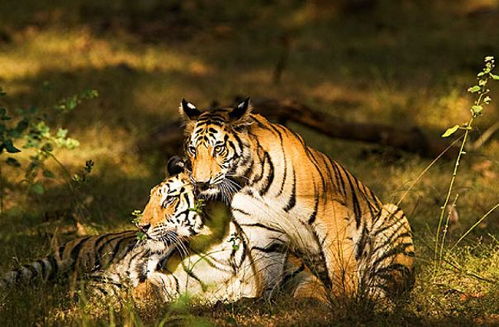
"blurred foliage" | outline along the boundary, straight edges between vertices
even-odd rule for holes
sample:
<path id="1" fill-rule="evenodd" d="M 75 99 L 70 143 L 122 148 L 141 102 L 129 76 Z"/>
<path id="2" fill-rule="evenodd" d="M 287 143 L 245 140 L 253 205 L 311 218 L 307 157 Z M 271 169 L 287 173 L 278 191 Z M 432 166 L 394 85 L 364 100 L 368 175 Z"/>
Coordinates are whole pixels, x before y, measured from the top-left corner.
<path id="1" fill-rule="evenodd" d="M 40 178 L 55 178 L 56 174 L 48 168 L 45 163 L 46 159 L 53 158 L 57 163 L 58 161 L 52 152 L 56 149 L 67 149 L 72 150 L 79 146 L 79 142 L 75 139 L 69 138 L 67 129 L 59 128 L 54 133 L 48 125 L 48 123 L 57 119 L 57 116 L 73 110 L 82 100 L 97 98 L 97 92 L 93 90 L 89 90 L 62 100 L 49 111 L 40 109 L 34 106 L 24 109 L 20 108 L 16 110 L 14 114 L 9 114 L 6 108 L 0 108 L 0 119 L 3 121 L 0 124 L 0 156 L 4 152 L 12 154 L 21 153 L 19 147 L 28 150 L 32 153 L 29 157 L 29 161 L 25 164 L 24 171 L 24 179 L 21 181 L 27 183 L 29 189 L 36 194 L 43 194 L 45 190 Z M 9 156 L 4 160 L 8 165 L 17 168 L 22 168 L 22 164 L 14 156 Z M 92 164 L 90 160 L 86 165 L 86 172 L 90 173 Z M 1 91 L 0 96 L 6 96 L 6 92 Z M 17 144 L 24 142 L 22 146 Z M 66 168 L 62 167 L 67 172 Z"/>

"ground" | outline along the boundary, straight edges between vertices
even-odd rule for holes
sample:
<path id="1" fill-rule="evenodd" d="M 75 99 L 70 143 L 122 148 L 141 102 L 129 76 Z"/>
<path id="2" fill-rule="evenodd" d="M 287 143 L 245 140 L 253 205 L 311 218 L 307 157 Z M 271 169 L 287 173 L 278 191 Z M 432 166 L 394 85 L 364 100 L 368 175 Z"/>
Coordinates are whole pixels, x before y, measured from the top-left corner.
<path id="1" fill-rule="evenodd" d="M 418 126 L 429 131 L 444 131 L 447 127 L 467 121 L 473 97 L 465 91 L 473 83 L 486 55 L 499 56 L 499 1 L 398 1 L 379 0 L 372 9 L 322 1 L 244 1 L 228 5 L 221 1 L 150 1 L 138 2 L 122 0 L 109 5 L 93 0 L 44 2 L 29 0 L 21 2 L 5 1 L 0 4 L 0 85 L 7 94 L 0 103 L 11 110 L 32 107 L 47 108 L 64 98 L 87 89 L 99 90 L 99 98 L 85 102 L 58 120 L 47 117 L 52 126 L 62 126 L 82 144 L 76 149 L 55 151 L 58 160 L 74 174 L 90 159 L 96 163 L 86 183 L 79 189 L 78 201 L 84 202 L 85 212 L 76 228 L 72 216 L 75 199 L 62 178 L 44 180 L 46 190 L 42 195 L 26 191 L 22 169 L 5 166 L 2 153 L 2 209 L 0 222 L 1 272 L 49 253 L 52 243 L 82 234 L 122 230 L 132 227 L 130 213 L 145 206 L 150 188 L 163 178 L 167 156 L 181 149 L 157 149 L 141 151 L 141 146 L 156 128 L 177 118 L 177 106 L 183 97 L 203 108 L 214 100 L 230 104 L 236 95 L 292 99 L 350 121 L 382 123 L 404 127 Z M 435 273 L 434 242 L 439 214 L 455 162 L 439 160 L 410 188 L 431 159 L 374 145 L 327 138 L 297 125 L 291 125 L 307 142 L 342 163 L 386 201 L 397 202 L 409 190 L 401 205 L 414 228 L 417 254 L 417 280 L 408 301 L 394 312 L 366 314 L 351 306 L 348 311 L 282 298 L 272 303 L 245 301 L 232 305 L 217 305 L 215 309 L 181 304 L 175 306 L 131 304 L 113 310 L 76 300 L 62 286 L 30 288 L 11 294 L 0 303 L 0 319 L 5 325 L 166 325 L 177 324 L 265 326 L 356 325 L 439 325 L 446 326 L 499 323 L 499 209 L 493 212 L 447 255 L 447 262 Z M 457 216 L 447 235 L 447 249 L 481 217 L 498 203 L 499 143 L 497 136 L 476 151 L 469 151 L 462 160 L 454 191 L 460 194 L 456 204 Z M 493 102 L 476 122 L 475 139 L 498 119 L 499 85 L 490 84 Z M 279 83 L 274 80 L 276 64 L 287 55 Z M 15 156 L 25 165 L 30 151 L 24 150 Z M 60 174 L 58 166 L 49 159 L 52 170 Z"/>

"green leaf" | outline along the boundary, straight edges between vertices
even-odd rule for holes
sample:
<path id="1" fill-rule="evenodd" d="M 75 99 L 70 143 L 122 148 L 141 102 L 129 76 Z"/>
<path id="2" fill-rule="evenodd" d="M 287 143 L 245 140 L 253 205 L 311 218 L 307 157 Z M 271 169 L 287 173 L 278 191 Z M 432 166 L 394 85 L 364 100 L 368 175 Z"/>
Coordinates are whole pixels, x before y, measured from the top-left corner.
<path id="1" fill-rule="evenodd" d="M 492 61 L 494 60 L 494 57 L 492 56 L 486 56 L 485 58 L 485 62 Z"/>
<path id="2" fill-rule="evenodd" d="M 52 144 L 50 143 L 45 143 L 41 148 L 40 150 L 44 152 L 52 152 L 54 148 Z"/>
<path id="3" fill-rule="evenodd" d="M 147 235 L 144 233 L 140 231 L 138 232 L 137 232 L 136 236 L 138 240 L 142 240 L 142 241 L 147 239 Z"/>
<path id="4" fill-rule="evenodd" d="M 5 148 L 7 152 L 11 153 L 15 153 L 22 152 L 14 146 L 12 142 L 13 141 L 9 139 L 4 141 L 3 145 Z"/>
<path id="5" fill-rule="evenodd" d="M 468 92 L 472 93 L 476 93 L 477 92 L 481 89 L 480 86 L 476 85 L 473 86 L 469 88 L 468 87 Z"/>
<path id="6" fill-rule="evenodd" d="M 480 115 L 483 109 L 484 108 L 480 105 L 473 105 L 471 109 L 472 112 L 474 116 L 476 116 Z"/>
<path id="7" fill-rule="evenodd" d="M 90 89 L 91 90 L 85 90 L 82 95 L 83 98 L 88 99 L 93 99 L 98 97 L 99 95 L 98 91 Z"/>
<path id="8" fill-rule="evenodd" d="M 7 115 L 7 109 L 2 107 L 0 109 L 0 120 L 9 120 L 12 118 Z"/>
<path id="9" fill-rule="evenodd" d="M 54 178 L 55 176 L 53 172 L 47 169 L 43 170 L 43 176 L 47 178 Z"/>
<path id="10" fill-rule="evenodd" d="M 31 191 L 36 194 L 40 195 L 44 194 L 45 190 L 45 189 L 42 184 L 38 183 L 34 183 L 31 187 Z"/>
<path id="11" fill-rule="evenodd" d="M 499 75 L 497 75 L 490 73 L 490 77 L 495 80 L 499 80 Z"/>
<path id="12" fill-rule="evenodd" d="M 456 132 L 459 128 L 461 126 L 457 125 L 455 125 L 451 127 L 446 130 L 442 135 L 443 138 L 449 137 L 450 136 Z"/>
<path id="13" fill-rule="evenodd" d="M 23 132 L 28 128 L 29 124 L 28 120 L 26 119 L 22 119 L 24 120 L 19 121 L 15 129 L 18 134 L 19 132 L 19 134 Z"/>
<path id="14" fill-rule="evenodd" d="M 10 157 L 6 159 L 6 163 L 10 166 L 14 167 L 18 168 L 16 167 L 21 167 L 21 165 L 17 159 Z"/>
<path id="15" fill-rule="evenodd" d="M 68 130 L 66 129 L 59 128 L 56 134 L 56 137 L 59 138 L 65 138 L 67 136 Z"/>

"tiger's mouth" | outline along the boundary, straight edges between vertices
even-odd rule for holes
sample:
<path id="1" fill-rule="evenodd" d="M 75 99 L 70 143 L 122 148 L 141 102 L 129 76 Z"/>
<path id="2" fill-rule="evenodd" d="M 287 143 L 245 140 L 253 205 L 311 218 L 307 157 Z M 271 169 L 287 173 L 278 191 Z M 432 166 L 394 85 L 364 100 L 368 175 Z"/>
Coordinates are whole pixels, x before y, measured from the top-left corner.
<path id="1" fill-rule="evenodd" d="M 149 248 L 152 245 L 158 249 L 162 248 L 170 254 L 175 248 L 182 255 L 184 256 L 188 254 L 187 244 L 190 236 L 185 236 L 181 235 L 174 229 L 169 229 L 167 230 L 155 230 L 148 232 L 144 233 L 145 237 L 145 242 Z"/>
<path id="2" fill-rule="evenodd" d="M 238 192 L 242 187 L 241 185 L 242 183 L 231 177 L 225 176 L 224 178 L 220 178 L 215 181 L 217 182 L 207 183 L 196 183 L 195 189 L 196 197 L 202 198 L 206 200 L 221 200 L 228 204 L 231 200 L 234 194 Z"/>

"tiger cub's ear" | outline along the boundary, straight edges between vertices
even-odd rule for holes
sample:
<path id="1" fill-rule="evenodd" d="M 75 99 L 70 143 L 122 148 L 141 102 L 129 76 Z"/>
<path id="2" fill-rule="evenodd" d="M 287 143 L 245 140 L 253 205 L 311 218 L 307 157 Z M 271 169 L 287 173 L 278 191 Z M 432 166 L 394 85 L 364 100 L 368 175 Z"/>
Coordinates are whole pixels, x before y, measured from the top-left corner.
<path id="1" fill-rule="evenodd" d="M 236 128 L 240 128 L 251 124 L 250 115 L 252 111 L 253 108 L 250 103 L 250 98 L 248 97 L 237 105 L 229 114 L 229 117 L 232 125 Z"/>
<path id="2" fill-rule="evenodd" d="M 173 176 L 178 174 L 184 171 L 185 165 L 185 164 L 182 158 L 178 156 L 173 156 L 168 160 L 167 167 L 167 171 L 169 176 Z"/>

